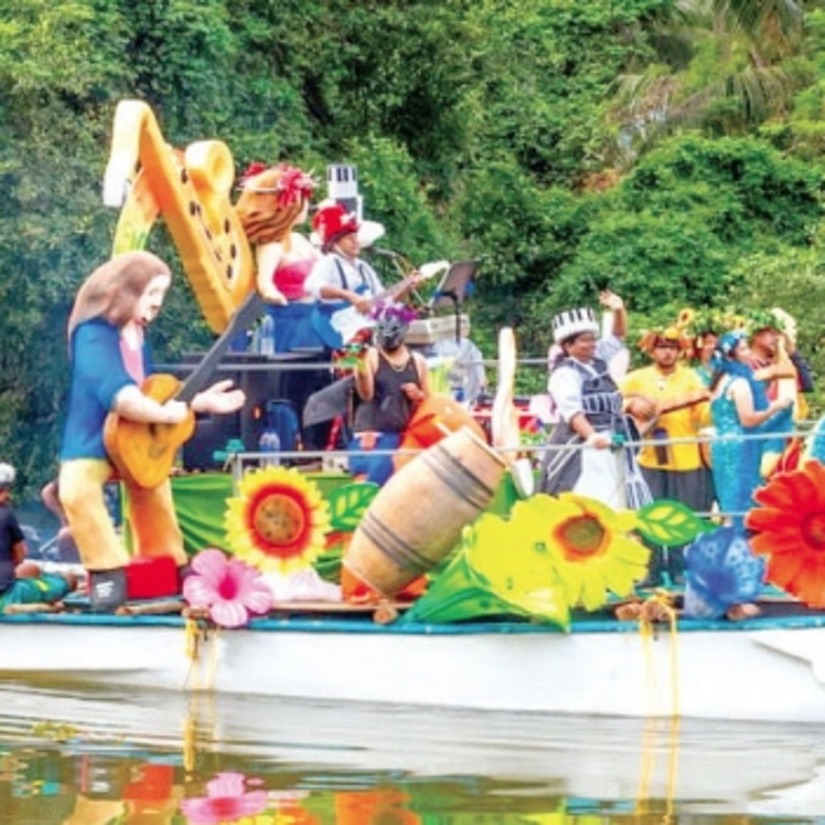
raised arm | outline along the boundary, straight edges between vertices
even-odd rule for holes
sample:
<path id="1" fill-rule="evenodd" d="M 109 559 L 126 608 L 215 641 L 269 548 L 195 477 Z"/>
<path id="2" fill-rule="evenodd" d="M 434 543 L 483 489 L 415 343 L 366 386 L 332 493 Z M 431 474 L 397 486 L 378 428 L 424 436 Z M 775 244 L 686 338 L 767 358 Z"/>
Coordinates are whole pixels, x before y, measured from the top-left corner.
<path id="1" fill-rule="evenodd" d="M 627 332 L 627 314 L 623 299 L 615 293 L 609 290 L 605 290 L 600 293 L 599 298 L 600 305 L 610 309 L 613 313 L 613 323 L 612 334 L 617 338 L 623 340 Z"/>

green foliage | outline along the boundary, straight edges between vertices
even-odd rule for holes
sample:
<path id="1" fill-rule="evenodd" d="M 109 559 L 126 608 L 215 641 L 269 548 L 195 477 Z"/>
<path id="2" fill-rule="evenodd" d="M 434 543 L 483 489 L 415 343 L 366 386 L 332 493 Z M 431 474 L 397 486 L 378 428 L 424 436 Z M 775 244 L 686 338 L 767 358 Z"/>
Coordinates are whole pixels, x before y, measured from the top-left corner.
<path id="1" fill-rule="evenodd" d="M 348 142 L 343 159 L 358 166 L 359 188 L 364 198 L 366 218 L 378 218 L 386 229 L 386 238 L 379 241 L 379 245 L 386 245 L 401 253 L 416 265 L 429 260 L 454 257 L 457 252 L 454 240 L 428 204 L 428 190 L 420 184 L 412 156 L 404 146 L 389 138 L 367 135 L 362 138 L 354 138 Z"/>
<path id="2" fill-rule="evenodd" d="M 484 105 L 476 126 L 475 157 L 481 159 L 509 155 L 541 185 L 575 183 L 585 172 L 601 168 L 610 149 L 610 130 L 604 118 L 609 93 L 622 67 L 651 53 L 640 24 L 671 5 L 660 0 L 616 3 L 595 2 L 584 3 L 561 0 L 513 4 L 504 0 L 488 0 L 478 3 L 469 15 L 476 30 L 484 32 L 484 45 L 479 47 L 474 62 Z"/>
<path id="3" fill-rule="evenodd" d="M 518 319 L 521 338 L 528 352 L 544 352 L 547 338 L 545 319 L 566 306 L 594 303 L 597 291 L 609 287 L 626 297 L 632 313 L 652 314 L 662 307 L 703 306 L 721 302 L 738 279 L 737 264 L 743 257 L 761 251 L 768 256 L 777 255 L 778 246 L 808 248 L 821 217 L 821 171 L 788 157 L 753 139 L 708 139 L 690 134 L 671 138 L 645 157 L 619 185 L 604 193 L 554 199 L 554 210 L 542 209 L 547 193 L 530 187 L 525 179 L 511 186 L 519 190 L 507 209 L 511 216 L 526 202 L 535 206 L 520 223 L 537 231 L 521 234 L 535 238 L 536 259 L 507 258 L 515 265 L 510 283 L 519 283 L 519 294 L 495 304 L 500 313 L 517 307 L 528 319 Z"/>

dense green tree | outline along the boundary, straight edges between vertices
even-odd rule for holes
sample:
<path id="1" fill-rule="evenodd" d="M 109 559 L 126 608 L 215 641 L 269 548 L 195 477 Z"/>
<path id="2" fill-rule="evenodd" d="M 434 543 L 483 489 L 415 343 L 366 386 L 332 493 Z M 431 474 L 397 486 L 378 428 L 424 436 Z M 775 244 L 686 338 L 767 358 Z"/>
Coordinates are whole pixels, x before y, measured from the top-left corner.
<path id="1" fill-rule="evenodd" d="M 620 125 L 623 146 L 629 160 L 658 136 L 680 126 L 697 126 L 716 134 L 741 134 L 775 116 L 787 114 L 795 93 L 813 82 L 812 65 L 801 58 L 804 19 L 801 6 L 793 0 L 685 0 L 672 6 L 670 13 L 659 17 L 655 29 L 655 59 L 619 76 L 616 117 Z"/>

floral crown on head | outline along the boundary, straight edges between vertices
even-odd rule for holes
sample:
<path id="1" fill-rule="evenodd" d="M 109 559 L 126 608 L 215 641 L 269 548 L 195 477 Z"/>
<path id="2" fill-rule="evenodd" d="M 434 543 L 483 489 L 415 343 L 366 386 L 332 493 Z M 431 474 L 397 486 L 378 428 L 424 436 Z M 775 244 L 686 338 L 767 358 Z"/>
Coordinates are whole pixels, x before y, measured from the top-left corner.
<path id="1" fill-rule="evenodd" d="M 413 309 L 404 304 L 393 301 L 377 301 L 370 311 L 369 316 L 378 323 L 390 320 L 397 320 L 405 325 L 409 324 L 418 317 L 418 313 Z"/>
<path id="2" fill-rule="evenodd" d="M 303 198 L 310 199 L 318 184 L 311 172 L 307 173 L 296 167 L 292 167 L 286 164 L 279 164 L 271 168 L 262 162 L 252 162 L 243 173 L 240 180 L 240 187 L 258 193 L 271 193 L 276 194 L 278 207 L 282 208 L 300 202 Z M 260 174 L 271 169 L 279 173 L 277 181 L 274 187 L 254 187 L 250 186 L 251 181 Z"/>
<path id="3" fill-rule="evenodd" d="M 747 329 L 751 335 L 762 330 L 771 329 L 781 332 L 786 331 L 786 323 L 784 318 L 779 314 L 771 310 L 760 309 L 749 312 L 746 318 Z"/>
<path id="4" fill-rule="evenodd" d="M 649 354 L 656 347 L 660 340 L 666 341 L 675 344 L 680 351 L 686 349 L 690 346 L 690 339 L 685 336 L 680 329 L 674 326 L 660 327 L 641 331 L 640 338 L 637 345 L 640 350 Z"/>
<path id="5" fill-rule="evenodd" d="M 723 330 L 744 328 L 746 324 L 745 316 L 733 310 L 724 310 L 713 307 L 703 307 L 698 310 L 687 308 L 682 309 L 677 318 L 676 327 L 688 337 L 700 337 L 708 333 L 721 335 Z"/>
<path id="6" fill-rule="evenodd" d="M 719 352 L 726 357 L 729 357 L 739 343 L 747 338 L 747 334 L 744 328 L 725 332 L 719 339 L 716 347 Z"/>

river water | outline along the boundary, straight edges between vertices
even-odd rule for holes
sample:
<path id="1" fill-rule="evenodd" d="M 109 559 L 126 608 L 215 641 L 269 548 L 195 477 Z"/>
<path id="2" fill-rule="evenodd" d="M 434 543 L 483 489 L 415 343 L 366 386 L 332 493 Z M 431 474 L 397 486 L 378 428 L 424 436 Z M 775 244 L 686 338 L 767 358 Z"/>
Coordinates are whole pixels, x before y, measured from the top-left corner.
<path id="1" fill-rule="evenodd" d="M 664 823 L 825 822 L 825 730 L 821 727 L 663 720 L 655 721 L 366 706 L 260 698 L 141 692 L 131 696 L 100 689 L 0 682 L 0 822 L 32 825 L 216 825 L 223 822 L 250 825 L 482 825 L 528 823 L 550 825 L 637 822 Z"/>

